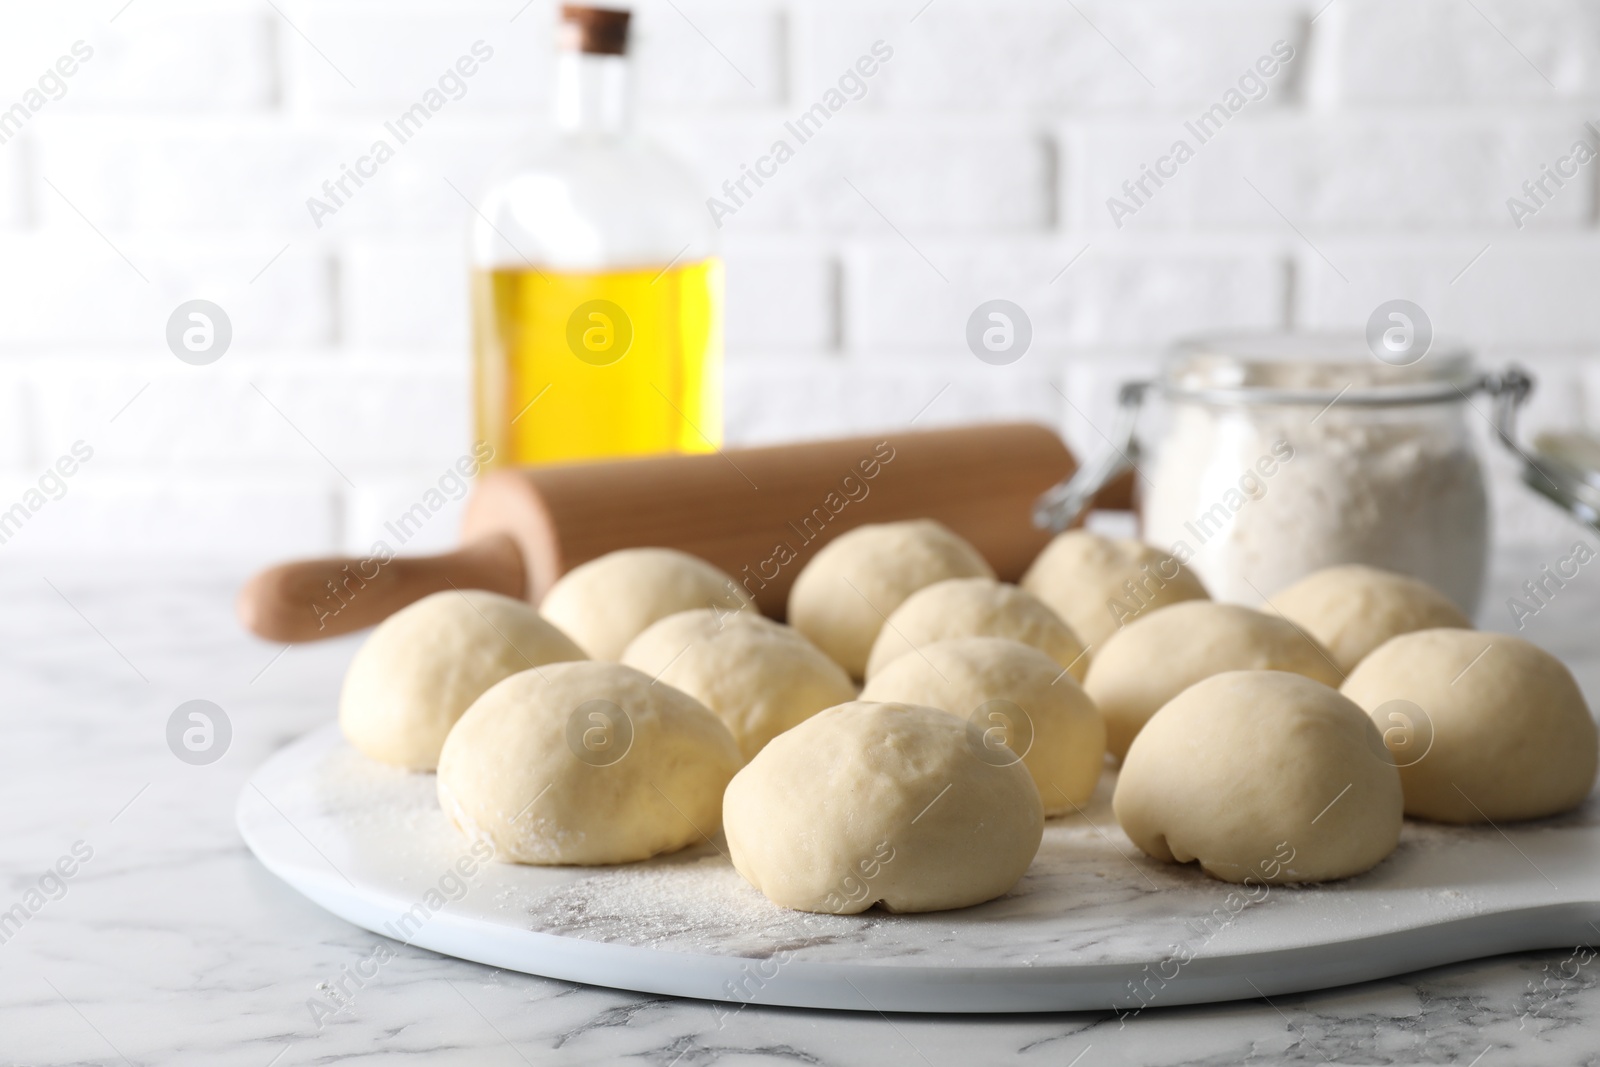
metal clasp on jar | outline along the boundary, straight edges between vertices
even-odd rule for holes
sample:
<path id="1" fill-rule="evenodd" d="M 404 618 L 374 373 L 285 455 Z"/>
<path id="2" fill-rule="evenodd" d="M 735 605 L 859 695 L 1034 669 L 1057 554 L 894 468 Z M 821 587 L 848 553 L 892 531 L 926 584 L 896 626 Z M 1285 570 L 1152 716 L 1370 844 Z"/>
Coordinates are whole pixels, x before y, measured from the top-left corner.
<path id="1" fill-rule="evenodd" d="M 1054 532 L 1066 530 L 1086 511 L 1097 494 L 1120 475 L 1135 469 L 1142 455 L 1136 432 L 1138 417 L 1146 394 L 1155 382 L 1148 380 L 1136 380 L 1123 383 L 1119 390 L 1117 419 L 1108 441 L 1109 447 L 1101 452 L 1093 463 L 1082 466 L 1067 480 L 1042 493 L 1033 507 L 1033 521 L 1036 527 Z"/>
<path id="2" fill-rule="evenodd" d="M 1522 461 L 1521 477 L 1524 484 L 1554 502 L 1585 523 L 1600 530 L 1600 470 L 1596 466 L 1595 457 L 1600 445 L 1592 436 L 1578 433 L 1546 433 L 1538 435 L 1531 446 L 1523 446 L 1518 439 L 1516 416 L 1535 386 L 1532 377 L 1520 368 L 1513 365 L 1500 374 L 1485 374 L 1481 388 L 1495 400 L 1493 422 L 1499 441 Z"/>

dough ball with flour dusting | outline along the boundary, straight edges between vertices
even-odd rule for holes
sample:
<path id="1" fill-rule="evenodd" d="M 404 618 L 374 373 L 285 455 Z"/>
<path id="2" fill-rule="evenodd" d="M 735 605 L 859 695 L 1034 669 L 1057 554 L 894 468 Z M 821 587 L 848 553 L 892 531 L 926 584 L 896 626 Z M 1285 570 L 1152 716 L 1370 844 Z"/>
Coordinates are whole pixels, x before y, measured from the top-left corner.
<path id="1" fill-rule="evenodd" d="M 1092 662 L 1084 687 L 1106 720 L 1108 749 L 1118 760 L 1125 756 L 1136 735 L 1161 707 L 1196 682 L 1225 671 L 1248 670 L 1289 671 L 1337 688 L 1342 678 L 1328 652 L 1285 620 L 1242 606 L 1204 601 L 1192 601 L 1161 608 L 1117 631 L 1103 644 Z"/>
<path id="2" fill-rule="evenodd" d="M 1047 816 L 1072 812 L 1088 802 L 1104 766 L 1105 726 L 1092 701 L 1056 661 L 1035 648 L 1008 639 L 992 637 L 963 637 L 935 643 L 894 661 L 868 682 L 861 695 L 863 700 L 894 701 L 940 708 L 967 722 L 969 740 L 982 759 L 1004 763 L 1020 760 L 1033 778 Z"/>
<path id="3" fill-rule="evenodd" d="M 1208 593 L 1195 575 L 1170 554 L 1137 540 L 1109 538 L 1076 529 L 1056 536 L 1037 557 L 1021 581 L 1022 586 L 1052 608 L 1088 648 L 1091 661 L 1107 638 L 1126 624 L 1158 608 L 1185 601 L 1208 599 Z"/>
<path id="4" fill-rule="evenodd" d="M 1363 659 L 1342 686 L 1343 693 L 1371 714 L 1399 765 L 1408 815 L 1449 823 L 1484 823 L 1544 817 L 1566 811 L 1582 803 L 1592 789 L 1600 756 L 1595 722 L 1572 674 L 1555 656 L 1518 637 L 1457 629 L 1431 629 L 1397 636 Z"/>
<path id="5" fill-rule="evenodd" d="M 678 613 L 654 623 L 627 646 L 621 661 L 700 700 L 730 727 L 746 759 L 753 756 L 774 737 L 821 710 L 856 698 L 855 685 L 839 666 L 795 630 L 748 611 L 728 615 L 707 609 Z"/>
<path id="6" fill-rule="evenodd" d="M 935 911 L 983 903 L 1008 891 L 1028 868 L 1042 840 L 1043 816 L 1037 789 L 1020 763 L 999 765 L 979 759 L 970 746 L 964 722 L 942 710 L 903 704 L 856 701 L 828 709 L 774 739 L 732 781 L 724 799 L 724 821 L 732 863 L 747 880 L 777 905 L 804 911 L 853 914 L 879 904 L 894 912 Z"/>
<path id="7" fill-rule="evenodd" d="M 1318 570 L 1272 596 L 1269 607 L 1327 647 L 1341 670 L 1348 674 L 1365 656 L 1394 636 L 1425 629 L 1440 628 L 1472 629 L 1471 620 L 1447 597 L 1419 579 L 1368 566 L 1351 564 Z"/>
<path id="8" fill-rule="evenodd" d="M 886 618 L 916 591 L 944 579 L 964 577 L 995 577 L 992 569 L 975 548 L 940 523 L 929 519 L 866 525 L 847 531 L 821 548 L 798 575 L 788 600 L 788 621 L 856 679 L 864 676 L 870 651 Z"/>
<path id="9" fill-rule="evenodd" d="M 1253 884 L 1311 882 L 1348 877 L 1370 869 L 1390 854 L 1399 842 L 1403 806 L 1400 777 L 1375 726 L 1357 705 L 1326 686 L 1296 674 L 1273 671 L 1233 671 L 1212 676 L 1185 690 L 1157 713 L 1134 740 L 1119 775 L 1112 803 L 1117 819 L 1130 839 L 1149 856 L 1168 862 L 1198 862 L 1206 872 L 1224 881 Z"/>
<path id="10" fill-rule="evenodd" d="M 742 762 L 736 742 L 722 722 L 696 700 L 633 669 L 615 663 L 583 662 L 558 664 L 509 676 L 480 697 L 450 732 L 439 761 L 437 789 L 441 806 L 456 827 L 471 840 L 488 840 L 501 861 L 534 864 L 600 865 L 635 861 L 682 848 L 717 832 L 723 791 Z"/>
<path id="11" fill-rule="evenodd" d="M 934 583 L 915 592 L 890 614 L 872 647 L 865 674 L 869 680 L 887 665 L 913 650 L 946 639 L 971 636 L 1008 638 L 1042 650 L 1081 683 L 1089 665 L 1082 643 L 1056 613 L 1035 596 L 1017 586 L 987 578 L 955 578 Z"/>
<path id="12" fill-rule="evenodd" d="M 686 553 L 665 548 L 634 548 L 615 551 L 576 567 L 556 581 L 540 604 L 541 613 L 570 637 L 594 659 L 615 661 L 630 641 L 655 621 L 677 612 L 705 608 L 737 612 L 751 603 L 748 593 L 719 568 Z"/>
<path id="13" fill-rule="evenodd" d="M 402 609 L 378 625 L 354 657 L 344 679 L 338 716 L 344 735 L 358 750 L 378 761 L 421 771 L 434 770 L 447 734 L 469 706 L 488 688 L 514 673 L 553 662 L 585 659 L 583 651 L 524 601 L 477 589 L 434 593 Z"/>

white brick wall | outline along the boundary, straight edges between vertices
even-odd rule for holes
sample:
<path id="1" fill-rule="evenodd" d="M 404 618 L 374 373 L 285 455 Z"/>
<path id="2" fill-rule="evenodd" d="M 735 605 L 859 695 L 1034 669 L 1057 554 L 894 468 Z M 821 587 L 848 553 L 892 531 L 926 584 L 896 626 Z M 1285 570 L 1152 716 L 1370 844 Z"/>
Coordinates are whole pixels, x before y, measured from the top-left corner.
<path id="1" fill-rule="evenodd" d="M 1318 21 L 1335 75 L 1328 103 L 1384 107 L 1417 104 L 1543 106 L 1555 101 L 1592 101 L 1600 91 L 1600 9 L 1585 0 L 1526 0 L 1473 5 L 1447 0 L 1409 0 L 1401 5 L 1388 0 L 1341 0 Z"/>
<path id="2" fill-rule="evenodd" d="M 1405 295 L 1494 360 L 1521 359 L 1542 378 L 1530 424 L 1600 426 L 1599 164 L 1589 166 L 1519 231 L 1504 202 L 1600 118 L 1600 4 L 1589 0 L 1195 0 L 748 0 L 645 0 L 636 21 L 640 120 L 701 172 L 708 193 L 755 156 L 877 39 L 895 49 L 866 90 L 726 225 L 729 435 L 734 442 L 763 442 L 902 425 L 1027 416 L 1059 425 L 1079 450 L 1096 446 L 1119 380 L 1148 373 L 1173 337 L 1205 328 L 1358 328 L 1379 301 Z M 258 556 L 365 547 L 468 447 L 464 203 L 514 137 L 548 127 L 551 0 L 138 0 L 0 2 L 0 113 L 82 41 L 94 53 L 0 151 L 0 508 L 77 439 L 92 443 L 95 458 L 1 552 L 177 550 Z M 320 231 L 303 202 L 479 39 L 494 49 L 464 93 Z M 1280 40 L 1296 57 L 1133 217 L 1115 226 L 1105 203 Z M 1021 303 L 1035 323 L 1034 349 L 1011 367 L 981 365 L 964 349 L 963 324 L 976 303 L 999 296 Z M 221 303 L 234 324 L 233 349 L 213 366 L 186 367 L 165 351 L 164 326 L 174 306 L 197 297 Z M 1495 457 L 1502 533 L 1521 541 L 1560 538 L 1561 521 L 1514 484 L 1512 465 Z M 457 509 L 450 507 L 409 548 L 449 545 Z"/>

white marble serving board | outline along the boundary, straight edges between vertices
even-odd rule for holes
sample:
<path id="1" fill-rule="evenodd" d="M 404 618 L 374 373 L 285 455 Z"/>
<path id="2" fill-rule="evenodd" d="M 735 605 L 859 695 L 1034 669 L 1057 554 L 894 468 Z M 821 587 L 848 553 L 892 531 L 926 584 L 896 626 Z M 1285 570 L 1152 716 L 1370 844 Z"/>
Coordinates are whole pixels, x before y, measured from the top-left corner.
<path id="1" fill-rule="evenodd" d="M 478 863 L 468 879 L 453 871 L 469 850 L 437 806 L 434 777 L 381 766 L 357 754 L 330 724 L 284 748 L 258 769 L 240 796 L 236 817 L 245 841 L 266 867 L 324 908 L 359 926 L 394 937 L 405 914 L 414 916 L 401 939 L 437 952 L 502 968 L 600 986 L 729 1002 L 877 1011 L 1012 1012 L 1151 1007 L 1267 996 L 1339 985 L 1502 952 L 1592 943 L 1600 933 L 1600 800 L 1564 817 L 1497 829 L 1407 823 L 1397 852 L 1367 875 L 1323 886 L 1242 889 L 1209 879 L 1194 866 L 1165 865 L 1142 855 L 1120 831 L 1109 808 L 1109 777 L 1084 815 L 1050 821 L 1032 869 L 1007 896 L 979 907 L 921 915 L 819 916 L 777 908 L 744 882 L 721 853 L 721 841 L 643 863 L 606 868 L 552 868 Z"/>

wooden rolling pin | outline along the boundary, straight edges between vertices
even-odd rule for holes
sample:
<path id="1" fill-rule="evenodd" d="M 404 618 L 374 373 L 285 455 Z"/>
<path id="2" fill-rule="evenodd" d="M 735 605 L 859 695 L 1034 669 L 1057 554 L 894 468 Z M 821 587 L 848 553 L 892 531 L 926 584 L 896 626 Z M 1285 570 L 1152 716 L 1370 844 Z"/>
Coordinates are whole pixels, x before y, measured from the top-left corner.
<path id="1" fill-rule="evenodd" d="M 862 524 L 924 517 L 939 520 L 975 545 L 1003 579 L 1016 580 L 1050 537 L 1033 526 L 1029 515 L 1037 495 L 1073 472 L 1076 462 L 1053 430 L 1034 424 L 1002 424 L 917 432 L 897 431 L 872 436 L 700 454 L 502 470 L 480 477 L 468 501 L 459 551 L 427 558 L 324 559 L 281 564 L 253 577 L 240 594 L 237 608 L 246 627 L 264 638 L 287 642 L 309 641 L 369 627 L 423 596 L 452 587 L 485 589 L 538 602 L 557 578 L 577 565 L 619 548 L 650 545 L 678 548 L 719 566 L 750 591 L 764 613 L 781 619 L 791 583 L 814 551 L 841 532 Z M 1097 498 L 1097 506 L 1127 508 L 1130 483 L 1124 480 Z"/>

